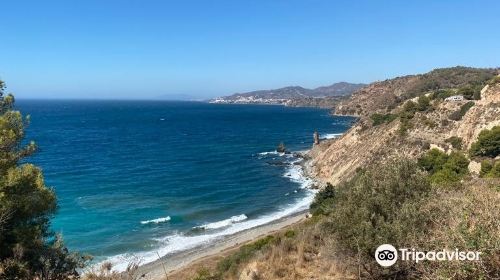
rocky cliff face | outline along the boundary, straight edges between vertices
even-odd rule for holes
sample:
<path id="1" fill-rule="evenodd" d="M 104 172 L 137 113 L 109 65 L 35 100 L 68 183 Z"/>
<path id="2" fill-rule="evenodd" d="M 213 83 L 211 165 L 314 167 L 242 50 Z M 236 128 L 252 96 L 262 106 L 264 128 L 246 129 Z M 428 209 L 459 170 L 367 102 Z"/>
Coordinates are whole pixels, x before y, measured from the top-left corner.
<path id="1" fill-rule="evenodd" d="M 373 162 L 396 156 L 403 156 L 415 158 L 425 152 L 431 147 L 438 147 L 449 152 L 453 147 L 445 140 L 453 136 L 461 137 L 464 149 L 468 149 L 473 142 L 475 142 L 480 131 L 500 124 L 500 83 L 484 87 L 481 100 L 474 101 L 474 106 L 458 121 L 451 120 L 449 116 L 458 110 L 469 101 L 451 102 L 440 100 L 431 101 L 431 107 L 424 112 L 416 112 L 411 122 L 411 126 L 403 136 L 400 131 L 401 123 L 399 119 L 373 127 L 372 120 L 368 117 L 375 112 L 381 112 L 397 114 L 403 110 L 403 106 L 406 101 L 401 101 L 402 97 L 415 86 L 417 76 L 409 76 L 370 85 L 362 89 L 349 100 L 345 102 L 346 108 L 340 105 L 341 113 L 352 114 L 349 108 L 356 108 L 357 102 L 361 106 L 354 113 L 360 116 L 359 122 L 340 138 L 325 141 L 315 146 L 308 154 L 311 158 L 307 166 L 311 174 L 323 182 L 328 182 L 334 185 L 349 178 L 359 169 Z M 367 99 L 370 94 L 373 99 Z"/>

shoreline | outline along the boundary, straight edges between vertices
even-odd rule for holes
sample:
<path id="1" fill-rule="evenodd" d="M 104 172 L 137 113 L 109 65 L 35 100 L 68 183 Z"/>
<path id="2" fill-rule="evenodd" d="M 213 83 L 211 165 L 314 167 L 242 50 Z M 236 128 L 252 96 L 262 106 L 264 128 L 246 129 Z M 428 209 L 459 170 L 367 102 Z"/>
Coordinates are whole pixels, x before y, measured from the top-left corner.
<path id="1" fill-rule="evenodd" d="M 291 226 L 304 222 L 308 217 L 309 207 L 313 200 L 315 195 L 313 194 L 305 208 L 297 208 L 296 212 L 291 212 L 283 216 L 271 221 L 227 235 L 223 235 L 216 239 L 189 249 L 173 252 L 166 255 L 162 255 L 158 253 L 158 258 L 142 264 L 139 263 L 135 274 L 145 278 L 145 279 L 162 280 L 170 279 L 172 276 L 176 279 L 175 275 L 184 273 L 200 268 L 200 263 L 217 261 L 242 247 L 244 245 L 255 241 L 268 235 L 271 235 Z M 292 152 L 293 157 L 298 158 L 298 162 L 290 162 L 291 168 L 299 172 L 302 183 L 298 182 L 297 179 L 289 175 L 289 181 L 301 184 L 304 189 L 314 193 L 323 185 L 315 178 L 311 172 L 311 159 L 307 156 L 313 148 L 313 145 L 309 149 Z M 342 135 L 343 133 L 324 134 L 327 135 L 334 135 L 333 137 L 323 138 L 324 142 Z M 297 206 L 301 205 L 299 200 L 293 205 Z"/>
<path id="2" fill-rule="evenodd" d="M 204 247 L 198 247 L 164 256 L 152 262 L 146 264 L 140 265 L 137 271 L 139 275 L 143 275 L 148 279 L 162 280 L 166 279 L 166 273 L 169 277 L 173 273 L 178 272 L 206 258 L 221 257 L 230 251 L 238 248 L 246 244 L 290 226 L 304 221 L 309 210 L 304 210 L 298 212 L 259 226 L 241 231 L 224 237 Z"/>
<path id="3" fill-rule="evenodd" d="M 151 262 L 139 265 L 137 272 L 138 275 L 144 275 L 145 279 L 160 280 L 165 280 L 166 276 L 170 277 L 189 268 L 195 268 L 197 263 L 212 259 L 219 259 L 238 249 L 244 245 L 255 241 L 268 235 L 273 234 L 293 225 L 300 223 L 306 220 L 306 216 L 309 212 L 309 204 L 307 209 L 300 210 L 264 224 L 228 235 L 222 237 L 203 246 L 198 246 L 193 248 L 159 257 L 159 258 Z M 299 165 L 304 179 L 311 182 L 307 189 L 314 190 L 318 183 L 309 171 L 310 160 L 306 156 L 311 149 L 299 151 L 292 153 L 297 157 L 302 159 Z"/>

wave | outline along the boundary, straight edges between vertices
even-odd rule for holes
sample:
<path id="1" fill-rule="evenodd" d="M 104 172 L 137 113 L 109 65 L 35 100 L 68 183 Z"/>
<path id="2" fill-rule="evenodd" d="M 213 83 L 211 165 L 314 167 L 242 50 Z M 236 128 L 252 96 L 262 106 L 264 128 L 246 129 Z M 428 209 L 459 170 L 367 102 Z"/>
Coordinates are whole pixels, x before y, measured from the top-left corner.
<path id="1" fill-rule="evenodd" d="M 283 176 L 296 183 L 299 184 L 301 189 L 304 189 L 309 188 L 313 185 L 314 181 L 312 179 L 305 176 L 304 171 L 302 166 L 298 164 L 303 159 L 297 159 L 299 160 L 292 161 L 290 166 L 287 169 Z"/>
<path id="2" fill-rule="evenodd" d="M 310 178 L 305 177 L 302 166 L 298 164 L 302 159 L 298 159 L 289 162 L 289 166 L 283 176 L 300 185 L 301 188 L 305 189 L 305 196 L 296 201 L 281 208 L 279 211 L 252 219 L 248 219 L 245 214 L 231 217 L 231 218 L 201 226 L 205 229 L 222 229 L 219 231 L 206 233 L 198 235 L 186 235 L 178 233 L 161 238 L 154 239 L 159 243 L 157 249 L 135 253 L 129 253 L 117 255 L 106 259 L 106 262 L 111 262 L 115 271 L 124 271 L 129 263 L 139 260 L 141 264 L 149 263 L 158 259 L 158 256 L 164 256 L 183 251 L 189 250 L 195 248 L 201 248 L 209 246 L 214 242 L 228 236 L 242 231 L 261 226 L 302 211 L 307 210 L 312 202 L 317 191 L 309 188 L 313 182 Z"/>
<path id="3" fill-rule="evenodd" d="M 153 223 L 157 224 L 166 222 L 171 220 L 171 217 L 169 216 L 165 217 L 149 220 L 139 222 L 144 225 L 145 224 L 149 224 Z"/>
<path id="4" fill-rule="evenodd" d="M 330 134 L 325 134 L 321 136 L 320 135 L 320 139 L 334 139 L 339 137 L 343 135 L 343 133 L 328 133 Z"/>
<path id="5" fill-rule="evenodd" d="M 276 151 L 272 151 L 268 152 L 262 152 L 257 154 L 261 156 L 273 155 L 277 155 L 281 156 L 285 155 L 285 153 L 281 153 Z"/>
<path id="6" fill-rule="evenodd" d="M 204 229 L 217 229 L 226 227 L 238 222 L 240 222 L 247 219 L 247 216 L 244 214 L 240 214 L 242 215 L 233 216 L 230 218 L 216 222 L 210 223 L 200 226 L 195 227 L 195 228 Z"/>

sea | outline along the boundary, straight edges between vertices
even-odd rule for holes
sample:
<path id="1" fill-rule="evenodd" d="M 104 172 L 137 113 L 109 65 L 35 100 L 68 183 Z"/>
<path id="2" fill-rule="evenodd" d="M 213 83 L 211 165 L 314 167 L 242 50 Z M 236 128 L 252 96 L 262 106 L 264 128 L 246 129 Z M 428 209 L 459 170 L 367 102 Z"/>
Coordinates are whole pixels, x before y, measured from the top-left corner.
<path id="1" fill-rule="evenodd" d="M 25 141 L 34 140 L 39 147 L 38 152 L 25 160 L 42 167 L 47 185 L 55 189 L 58 199 L 58 210 L 51 222 L 51 229 L 62 234 L 66 244 L 70 249 L 94 256 L 94 262 L 110 261 L 117 270 L 123 270 L 130 261 L 148 263 L 162 256 L 204 246 L 232 234 L 277 220 L 308 208 L 314 197 L 314 191 L 310 189 L 311 180 L 305 177 L 299 164 L 301 159 L 293 153 L 311 148 L 313 141 L 313 132 L 318 131 L 322 138 L 337 138 L 353 124 L 354 118 L 330 115 L 328 110 L 312 108 L 296 108 L 267 105 L 227 105 L 196 102 L 147 101 L 32 100 L 18 100 L 15 107 L 31 117 Z M 277 153 L 276 148 L 282 141 L 290 153 Z"/>

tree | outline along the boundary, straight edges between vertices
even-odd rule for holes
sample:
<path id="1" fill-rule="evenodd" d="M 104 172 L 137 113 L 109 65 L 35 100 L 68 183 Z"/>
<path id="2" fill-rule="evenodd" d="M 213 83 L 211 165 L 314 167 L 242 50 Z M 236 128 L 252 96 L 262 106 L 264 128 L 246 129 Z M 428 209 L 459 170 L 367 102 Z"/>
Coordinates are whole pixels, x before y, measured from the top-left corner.
<path id="1" fill-rule="evenodd" d="M 495 126 L 490 130 L 486 129 L 481 131 L 478 137 L 477 142 L 473 143 L 470 150 L 470 156 L 482 156 L 494 158 L 500 155 L 500 126 Z"/>
<path id="2" fill-rule="evenodd" d="M 24 159 L 35 152 L 36 146 L 34 141 L 26 145 L 22 144 L 25 134 L 25 128 L 29 121 L 29 117 L 24 118 L 20 112 L 14 109 L 15 98 L 10 94 L 5 94 L 5 84 L 0 81 L 0 235 L 0 279 L 67 279 L 78 275 L 76 269 L 83 264 L 83 259 L 69 252 L 62 244 L 62 240 L 49 230 L 50 220 L 56 210 L 56 197 L 54 191 L 45 185 L 41 169 L 32 164 L 20 162 Z"/>
<path id="3" fill-rule="evenodd" d="M 438 185 L 448 185 L 459 181 L 462 177 L 468 173 L 468 167 L 469 161 L 461 152 L 453 152 L 449 155 L 437 149 L 432 149 L 422 156 L 418 161 L 419 166 L 426 171 L 429 171 L 431 182 Z"/>

